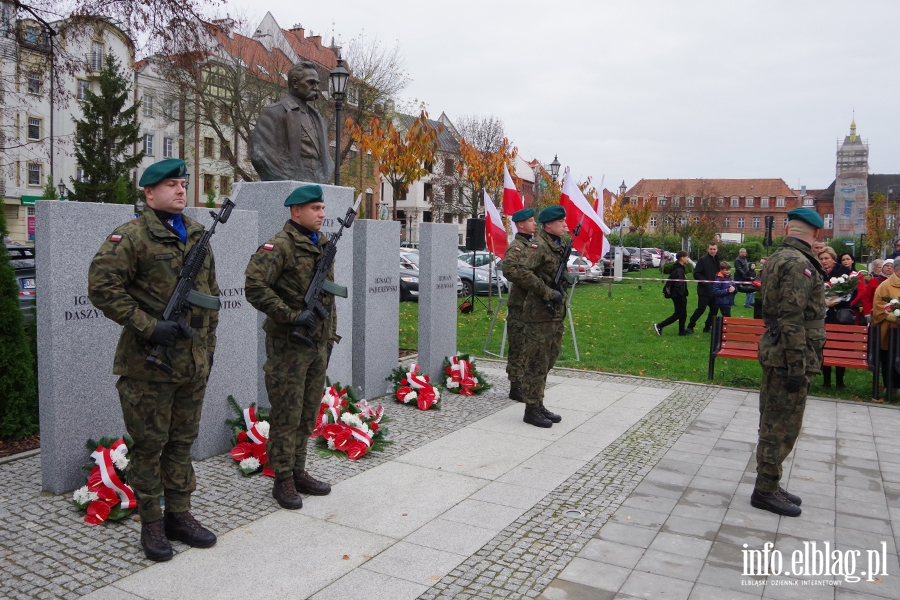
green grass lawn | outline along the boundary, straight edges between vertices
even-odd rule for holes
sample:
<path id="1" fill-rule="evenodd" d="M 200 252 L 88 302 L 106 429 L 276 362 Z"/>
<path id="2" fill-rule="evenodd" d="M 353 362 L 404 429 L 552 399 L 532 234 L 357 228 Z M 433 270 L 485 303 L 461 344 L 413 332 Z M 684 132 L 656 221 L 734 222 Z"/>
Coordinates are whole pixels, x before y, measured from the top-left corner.
<path id="1" fill-rule="evenodd" d="M 610 287 L 608 283 L 597 284 L 587 283 L 577 285 L 572 301 L 572 309 L 581 361 L 576 361 L 572 338 L 567 320 L 558 366 L 571 368 L 637 375 L 666 379 L 758 389 L 761 378 L 761 368 L 756 361 L 727 359 L 717 359 L 714 381 L 707 380 L 710 335 L 701 333 L 705 315 L 698 323 L 695 336 L 677 336 L 677 323 L 665 329 L 661 338 L 654 333 L 652 325 L 663 320 L 673 312 L 672 302 L 662 296 L 662 282 L 643 282 L 640 290 L 637 282 L 627 277 L 624 282 L 612 285 L 612 298 L 608 297 Z M 476 309 L 468 315 L 458 313 L 457 351 L 487 357 L 483 350 L 492 314 L 476 301 Z M 871 372 L 858 369 L 847 369 L 845 380 L 847 388 L 842 390 L 823 388 L 821 375 L 816 377 L 810 395 L 859 400 L 871 400 Z M 403 302 L 400 311 L 400 348 L 417 348 L 417 303 Z M 499 354 L 505 310 L 501 310 L 489 350 Z M 732 314 L 737 317 L 752 317 L 752 309 L 744 309 L 745 295 L 739 292 Z M 688 318 L 696 307 L 696 296 L 693 289 L 688 301 Z M 644 272 L 646 277 L 659 277 L 658 269 Z M 487 304 L 487 297 L 478 297 Z"/>

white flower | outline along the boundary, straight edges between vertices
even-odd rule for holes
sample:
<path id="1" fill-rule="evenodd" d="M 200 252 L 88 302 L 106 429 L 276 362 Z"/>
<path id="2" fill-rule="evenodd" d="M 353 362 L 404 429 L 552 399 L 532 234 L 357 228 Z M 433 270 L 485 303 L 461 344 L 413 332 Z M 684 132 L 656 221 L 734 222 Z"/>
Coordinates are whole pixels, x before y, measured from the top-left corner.
<path id="1" fill-rule="evenodd" d="M 417 399 L 417 394 L 414 390 L 404 397 L 403 401 L 404 403 L 408 403 L 413 401 Z"/>
<path id="2" fill-rule="evenodd" d="M 343 413 L 340 418 L 342 422 L 350 426 L 362 429 L 363 423 L 360 418 L 356 414 L 348 413 Z"/>
<path id="3" fill-rule="evenodd" d="M 333 440 L 329 439 L 327 441 L 327 445 L 328 449 L 332 450 L 336 450 L 336 448 Z"/>
<path id="4" fill-rule="evenodd" d="M 270 428 L 270 423 L 266 421 L 260 421 L 256 423 L 256 428 L 259 434 L 264 437 L 268 439 Z"/>
<path id="5" fill-rule="evenodd" d="M 80 505 L 85 505 L 99 498 L 98 494 L 95 492 L 89 491 L 86 485 L 85 485 L 74 492 L 73 497 L 74 502 Z"/>
<path id="6" fill-rule="evenodd" d="M 446 387 L 450 389 L 455 389 L 459 387 L 459 383 L 451 380 L 448 380 Z"/>
<path id="7" fill-rule="evenodd" d="M 124 452 L 118 452 L 114 451 L 110 453 L 110 457 L 116 468 L 116 469 L 123 470 L 126 468 L 129 463 L 129 461 L 126 457 Z"/>
<path id="8" fill-rule="evenodd" d="M 899 317 L 900 317 L 900 309 L 895 309 L 893 312 L 894 316 Z"/>
<path id="9" fill-rule="evenodd" d="M 260 463 L 258 459 L 252 456 L 251 456 L 244 459 L 239 463 L 239 467 L 243 469 L 255 470 L 260 467 Z"/>
<path id="10" fill-rule="evenodd" d="M 830 283 L 833 285 L 837 283 L 839 281 L 837 277 L 833 277 L 831 278 L 830 279 Z"/>

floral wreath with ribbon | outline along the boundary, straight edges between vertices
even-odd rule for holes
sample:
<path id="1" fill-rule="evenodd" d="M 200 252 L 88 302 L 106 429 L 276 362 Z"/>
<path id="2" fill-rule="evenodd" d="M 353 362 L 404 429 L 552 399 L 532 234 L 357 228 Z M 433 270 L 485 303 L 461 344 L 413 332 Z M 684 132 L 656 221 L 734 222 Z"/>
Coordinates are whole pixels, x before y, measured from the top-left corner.
<path id="1" fill-rule="evenodd" d="M 364 399 L 360 399 L 355 389 L 351 386 L 342 387 L 340 383 L 330 384 L 330 381 L 323 394 L 312 437 L 316 442 L 318 455 L 323 457 L 344 456 L 350 460 L 357 460 L 371 451 L 383 451 L 391 442 L 386 439 L 389 430 L 383 425 L 391 419 L 385 416 L 383 405 L 374 407 Z"/>
<path id="2" fill-rule="evenodd" d="M 87 484 L 74 492 L 72 502 L 80 510 L 87 511 L 83 522 L 94 525 L 98 525 L 106 521 L 118 521 L 129 515 L 137 504 L 133 489 L 123 482 L 124 471 L 129 462 L 128 447 L 133 445 L 133 439 L 127 434 L 121 438 L 102 438 L 99 442 L 89 439 L 86 445 L 95 464 L 83 467 L 89 471 Z"/>
<path id="3" fill-rule="evenodd" d="M 445 357 L 443 364 L 445 376 L 444 386 L 449 392 L 466 396 L 479 395 L 492 387 L 488 382 L 484 374 L 478 371 L 473 361 L 468 354 L 458 354 L 451 357 Z"/>
<path id="4" fill-rule="evenodd" d="M 392 393 L 399 402 L 406 404 L 414 404 L 421 410 L 426 411 L 430 409 L 440 409 L 440 393 L 431 382 L 429 376 L 419 372 L 420 366 L 414 363 L 411 368 L 397 367 L 392 371 L 390 376 L 385 379 L 393 385 L 388 389 L 388 393 Z"/>
<path id="5" fill-rule="evenodd" d="M 253 475 L 261 471 L 264 476 L 274 477 L 274 473 L 267 464 L 268 458 L 266 451 L 266 445 L 270 427 L 267 411 L 252 404 L 247 408 L 241 409 L 234 397 L 229 395 L 227 400 L 237 417 L 225 421 L 232 431 L 232 449 L 230 454 L 234 460 L 238 462 L 238 467 L 242 474 L 246 476 Z"/>

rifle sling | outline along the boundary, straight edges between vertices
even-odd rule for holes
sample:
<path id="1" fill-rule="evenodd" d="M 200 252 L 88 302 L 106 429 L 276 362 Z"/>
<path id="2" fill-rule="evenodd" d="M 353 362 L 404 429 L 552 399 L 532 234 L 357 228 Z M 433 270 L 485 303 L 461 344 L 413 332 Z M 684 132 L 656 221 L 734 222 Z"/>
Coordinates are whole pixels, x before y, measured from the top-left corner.
<path id="1" fill-rule="evenodd" d="M 220 310 L 221 301 L 219 296 L 213 296 L 201 293 L 193 289 L 189 291 L 187 298 L 188 303 L 198 307 L 217 311 Z"/>

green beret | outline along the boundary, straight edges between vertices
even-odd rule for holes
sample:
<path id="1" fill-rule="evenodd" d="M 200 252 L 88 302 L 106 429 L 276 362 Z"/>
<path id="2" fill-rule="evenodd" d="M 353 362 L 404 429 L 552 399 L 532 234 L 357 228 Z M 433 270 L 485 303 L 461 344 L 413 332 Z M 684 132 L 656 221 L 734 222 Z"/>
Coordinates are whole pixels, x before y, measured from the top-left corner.
<path id="1" fill-rule="evenodd" d="M 542 224 L 563 219 L 566 217 L 565 209 L 561 206 L 555 205 L 546 208 L 541 211 L 538 218 L 538 222 Z"/>
<path id="2" fill-rule="evenodd" d="M 516 211 L 512 216 L 512 221 L 517 223 L 528 220 L 528 219 L 533 217 L 535 212 L 533 208 L 529 208 Z"/>
<path id="3" fill-rule="evenodd" d="M 804 222 L 817 229 L 823 228 L 824 224 L 822 219 L 818 213 L 808 208 L 797 208 L 788 212 L 788 220 L 799 220 Z"/>
<path id="4" fill-rule="evenodd" d="M 183 179 L 187 179 L 188 177 L 185 161 L 180 159 L 168 158 L 155 163 L 148 167 L 141 176 L 139 183 L 140 187 L 154 186 L 166 179 L 176 178 Z"/>
<path id="5" fill-rule="evenodd" d="M 323 202 L 323 189 L 318 185 L 305 185 L 294 190 L 287 198 L 284 203 L 285 207 L 296 205 L 300 205 L 312 202 Z"/>

